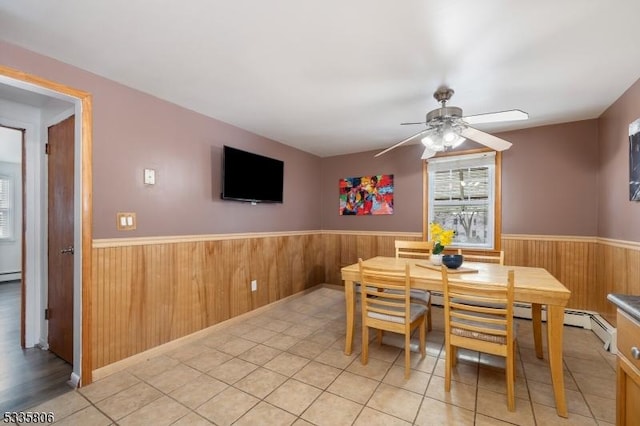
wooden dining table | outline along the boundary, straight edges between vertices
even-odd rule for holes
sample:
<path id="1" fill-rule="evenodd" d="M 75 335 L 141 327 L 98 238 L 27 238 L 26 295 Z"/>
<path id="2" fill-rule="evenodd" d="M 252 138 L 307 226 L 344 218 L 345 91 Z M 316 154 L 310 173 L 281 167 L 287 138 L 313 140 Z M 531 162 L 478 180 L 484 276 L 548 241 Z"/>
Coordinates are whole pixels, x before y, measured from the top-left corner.
<path id="1" fill-rule="evenodd" d="M 462 266 L 464 273 L 449 273 L 449 280 L 455 282 L 499 284 L 507 284 L 507 271 L 513 270 L 515 278 L 514 295 L 515 301 L 531 304 L 535 353 L 538 358 L 543 358 L 542 331 L 542 306 L 546 305 L 548 353 L 557 414 L 567 418 L 567 408 L 565 395 L 563 369 L 563 337 L 564 309 L 572 293 L 567 288 L 545 269 L 536 267 L 510 266 L 488 263 L 464 262 Z M 379 256 L 365 260 L 365 264 L 378 267 L 403 267 L 408 260 L 410 264 L 411 288 L 443 292 L 441 271 L 431 265 L 428 261 Z M 345 349 L 345 355 L 351 355 L 355 325 L 356 298 L 355 293 L 355 283 L 359 281 L 359 264 L 355 263 L 341 268 L 341 274 L 345 284 L 346 313 L 347 323 Z"/>

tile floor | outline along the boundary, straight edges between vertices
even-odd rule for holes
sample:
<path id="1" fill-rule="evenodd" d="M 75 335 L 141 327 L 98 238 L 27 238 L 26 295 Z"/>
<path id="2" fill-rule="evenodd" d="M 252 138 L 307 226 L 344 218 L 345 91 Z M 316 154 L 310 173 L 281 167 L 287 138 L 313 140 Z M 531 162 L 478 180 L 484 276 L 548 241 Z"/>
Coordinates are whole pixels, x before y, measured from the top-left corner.
<path id="1" fill-rule="evenodd" d="M 362 366 L 359 358 L 360 334 L 356 335 L 354 355 L 344 356 L 344 294 L 332 288 L 320 288 L 310 293 L 272 306 L 257 315 L 249 314 L 224 327 L 219 327 L 201 338 L 35 407 L 31 411 L 53 411 L 58 424 L 99 425 L 232 425 L 508 425 L 605 425 L 615 423 L 615 356 L 603 350 L 600 340 L 591 331 L 565 326 L 565 377 L 569 419 L 556 417 L 548 363 L 535 357 L 530 320 L 519 320 L 516 396 L 516 413 L 507 411 L 502 359 L 464 351 L 454 373 L 451 393 L 444 393 L 443 324 L 442 309 L 434 306 L 432 331 L 428 335 L 426 359 L 412 352 L 412 372 L 409 380 L 403 379 L 403 350 L 390 346 L 372 344 L 369 365 Z"/>

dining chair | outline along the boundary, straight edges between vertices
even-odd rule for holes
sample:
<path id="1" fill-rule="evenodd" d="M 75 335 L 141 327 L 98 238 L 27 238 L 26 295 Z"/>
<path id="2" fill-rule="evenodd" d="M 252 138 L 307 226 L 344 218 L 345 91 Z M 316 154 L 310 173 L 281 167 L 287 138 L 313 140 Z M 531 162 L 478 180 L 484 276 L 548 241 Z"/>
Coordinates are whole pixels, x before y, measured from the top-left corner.
<path id="1" fill-rule="evenodd" d="M 509 411 L 515 411 L 515 362 L 516 332 L 514 328 L 513 311 L 514 287 L 514 270 L 508 270 L 508 283 L 504 285 L 456 282 L 449 281 L 447 268 L 442 266 L 442 278 L 444 293 L 445 347 L 446 352 L 445 365 L 445 391 L 449 393 L 451 385 L 451 369 L 456 365 L 458 347 L 505 357 L 506 368 L 507 402 Z"/>
<path id="2" fill-rule="evenodd" d="M 426 357 L 426 307 L 421 304 L 411 303 L 410 292 L 410 269 L 409 262 L 406 262 L 403 268 L 383 268 L 367 266 L 360 257 L 359 262 L 360 281 L 362 285 L 361 296 L 362 324 L 362 345 L 361 362 L 364 366 L 368 363 L 369 341 L 369 328 L 377 329 L 377 339 L 379 346 L 382 342 L 382 336 L 384 331 L 404 334 L 405 368 L 405 378 L 408 379 L 410 375 L 410 340 L 412 332 L 419 327 L 419 349 L 422 357 Z"/>
<path id="3" fill-rule="evenodd" d="M 463 251 L 463 249 L 458 249 L 458 254 L 463 255 L 464 260 L 475 261 L 489 263 L 496 263 L 504 266 L 504 250 L 496 251 L 485 251 L 479 252 Z"/>
<path id="4" fill-rule="evenodd" d="M 395 257 L 398 258 L 429 259 L 433 248 L 433 241 L 417 241 L 395 240 Z M 421 303 L 427 307 L 427 330 L 432 331 L 431 302 L 431 294 L 429 291 L 420 289 L 411 289 L 411 301 L 414 303 Z"/>

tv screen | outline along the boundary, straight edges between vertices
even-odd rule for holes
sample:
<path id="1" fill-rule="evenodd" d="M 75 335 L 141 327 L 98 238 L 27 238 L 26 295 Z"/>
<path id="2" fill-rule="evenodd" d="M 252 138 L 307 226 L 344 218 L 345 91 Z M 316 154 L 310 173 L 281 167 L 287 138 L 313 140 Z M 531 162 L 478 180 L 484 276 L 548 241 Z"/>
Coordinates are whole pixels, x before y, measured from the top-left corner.
<path id="1" fill-rule="evenodd" d="M 222 199 L 255 202 L 262 202 L 283 203 L 283 186 L 284 162 L 279 160 L 252 153 L 224 145 L 223 149 L 222 188 Z"/>

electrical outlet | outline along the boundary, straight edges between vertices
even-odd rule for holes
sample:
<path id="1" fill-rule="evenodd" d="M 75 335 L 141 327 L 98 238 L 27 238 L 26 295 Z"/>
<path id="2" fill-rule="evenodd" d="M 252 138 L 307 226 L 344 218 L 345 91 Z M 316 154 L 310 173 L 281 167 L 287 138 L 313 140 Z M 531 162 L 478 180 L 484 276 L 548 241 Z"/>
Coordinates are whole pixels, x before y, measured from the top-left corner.
<path id="1" fill-rule="evenodd" d="M 251 283 L 251 291 L 253 292 L 257 291 L 257 280 L 252 280 Z"/>

